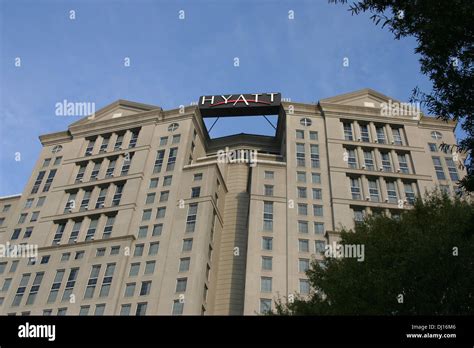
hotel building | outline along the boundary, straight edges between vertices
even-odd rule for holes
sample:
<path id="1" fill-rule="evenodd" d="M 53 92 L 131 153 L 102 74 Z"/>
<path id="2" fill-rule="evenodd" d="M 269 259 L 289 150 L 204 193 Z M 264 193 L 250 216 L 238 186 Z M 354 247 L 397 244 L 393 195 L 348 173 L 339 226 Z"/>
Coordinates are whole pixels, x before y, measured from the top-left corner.
<path id="1" fill-rule="evenodd" d="M 455 144 L 454 125 L 417 113 L 384 112 L 384 107 L 398 102 L 373 90 L 366 89 L 321 100 L 315 105 L 280 100 L 279 94 L 201 97 L 198 104 L 169 110 L 155 106 L 120 100 L 72 124 L 65 131 L 39 136 L 43 147 L 24 191 L 19 195 L 0 198 L 0 242 L 7 250 L 21 244 L 38 246 L 38 257 L 0 257 L 0 315 L 253 315 L 272 307 L 276 298 L 310 291 L 305 271 L 313 259 L 320 260 L 326 244 L 337 240 L 341 225 L 350 228 L 367 214 L 384 212 L 393 216 L 410 207 L 415 197 L 438 186 L 453 193 L 457 182 L 465 173 L 456 168 L 456 155 L 440 151 L 440 143 Z M 203 117 L 275 114 L 278 120 L 274 136 L 239 134 L 217 138 L 210 138 Z"/>

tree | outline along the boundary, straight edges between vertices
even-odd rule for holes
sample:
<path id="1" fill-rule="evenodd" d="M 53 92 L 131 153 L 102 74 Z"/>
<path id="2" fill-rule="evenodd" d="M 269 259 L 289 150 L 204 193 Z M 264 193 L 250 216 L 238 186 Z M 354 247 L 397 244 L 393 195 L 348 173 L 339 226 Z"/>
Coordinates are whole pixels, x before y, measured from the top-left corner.
<path id="1" fill-rule="evenodd" d="M 398 0 L 361 0 L 353 3 L 348 7 L 354 16 L 367 11 L 372 14 L 371 18 L 377 26 L 381 22 L 383 27 L 387 26 L 397 40 L 407 36 L 413 36 L 417 41 L 416 53 L 420 54 L 421 72 L 429 77 L 433 85 L 431 93 L 424 93 L 416 85 L 412 92 L 411 102 L 419 102 L 427 108 L 428 112 L 444 120 L 450 120 L 459 121 L 467 136 L 457 144 L 456 150 L 467 155 L 464 163 L 460 163 L 460 167 L 466 167 L 468 175 L 460 181 L 460 186 L 469 192 L 474 192 L 474 78 L 473 74 L 474 70 L 473 62 L 474 56 L 474 0 L 418 0 L 414 1 Z M 329 0 L 330 3 L 336 3 L 346 4 L 348 0 Z"/>
<path id="2" fill-rule="evenodd" d="M 365 253 L 363 261 L 348 257 L 336 258 L 326 257 L 322 265 L 313 261 L 307 273 L 312 289 L 307 299 L 299 296 L 291 303 L 278 299 L 275 314 L 298 315 L 458 315 L 474 313 L 474 203 L 435 192 L 426 196 L 425 200 L 417 199 L 413 208 L 402 213 L 398 219 L 382 215 L 373 215 L 356 225 L 354 231 L 342 229 L 340 245 L 363 245 Z"/>

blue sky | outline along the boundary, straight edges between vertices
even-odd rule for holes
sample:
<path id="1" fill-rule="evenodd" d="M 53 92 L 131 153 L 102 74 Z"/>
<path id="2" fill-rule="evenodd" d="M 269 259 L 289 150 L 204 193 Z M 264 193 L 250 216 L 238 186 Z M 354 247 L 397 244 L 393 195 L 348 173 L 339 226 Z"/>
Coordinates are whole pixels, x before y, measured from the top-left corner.
<path id="1" fill-rule="evenodd" d="M 97 110 L 118 99 L 126 99 L 160 106 L 166 110 L 196 101 L 200 95 L 231 93 L 278 92 L 294 101 L 310 102 L 367 87 L 372 88 L 396 99 L 408 100 L 412 89 L 417 85 L 428 92 L 432 85 L 419 71 L 418 57 L 414 53 L 415 42 L 412 38 L 395 41 L 391 33 L 374 25 L 367 15 L 351 16 L 346 6 L 329 4 L 326 0 L 292 1 L 268 0 L 255 1 L 189 0 L 185 1 L 119 0 L 89 0 L 75 1 L 43 0 L 0 0 L 0 196 L 22 192 L 40 151 L 39 135 L 64 130 L 80 117 L 55 117 L 55 104 L 64 100 L 79 102 L 95 102 Z M 269 132 L 269 126 L 262 117 L 250 123 L 218 122 L 212 131 L 212 137 L 237 132 Z M 124 67 L 124 57 L 130 57 L 130 67 Z M 69 19 L 70 9 L 75 11 L 76 20 Z M 15 67 L 15 57 L 21 58 L 21 67 Z M 234 57 L 239 57 L 240 67 L 234 67 Z M 344 57 L 349 58 L 349 67 L 342 66 Z M 290 10 L 294 11 L 294 21 L 287 18 Z M 179 10 L 184 10 L 185 19 L 179 19 Z M 15 161 L 15 153 L 21 153 L 21 161 Z"/>

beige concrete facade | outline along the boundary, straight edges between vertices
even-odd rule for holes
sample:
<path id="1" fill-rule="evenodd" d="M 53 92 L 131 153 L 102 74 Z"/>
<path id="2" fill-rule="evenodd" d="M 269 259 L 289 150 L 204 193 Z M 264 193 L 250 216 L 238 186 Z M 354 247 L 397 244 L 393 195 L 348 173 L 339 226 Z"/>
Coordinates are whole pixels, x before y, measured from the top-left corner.
<path id="1" fill-rule="evenodd" d="M 4 315 L 90 315 L 255 314 L 274 304 L 274 299 L 308 291 L 304 270 L 312 259 L 323 259 L 319 249 L 337 239 L 340 226 L 353 227 L 355 217 L 376 212 L 395 214 L 410 207 L 411 199 L 439 185 L 453 193 L 457 177 L 466 174 L 452 165 L 456 158 L 436 148 L 442 142 L 455 145 L 454 125 L 421 115 L 387 115 L 382 112 L 383 103 L 398 102 L 372 90 L 367 89 L 319 101 L 319 105 L 283 102 L 276 137 L 240 134 L 216 139 L 209 138 L 197 105 L 166 111 L 159 107 L 120 100 L 71 125 L 67 131 L 40 136 L 43 148 L 22 195 L 0 198 L 0 242 L 3 246 L 23 244 L 38 246 L 38 257 L 0 257 L 0 313 Z M 258 150 L 256 163 L 227 163 L 218 153 L 226 149 Z"/>

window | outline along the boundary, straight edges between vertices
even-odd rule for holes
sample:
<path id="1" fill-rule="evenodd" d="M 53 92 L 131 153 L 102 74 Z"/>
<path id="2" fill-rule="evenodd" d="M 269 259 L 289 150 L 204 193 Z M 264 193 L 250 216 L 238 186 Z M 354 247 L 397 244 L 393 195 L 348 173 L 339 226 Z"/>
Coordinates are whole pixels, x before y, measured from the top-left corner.
<path id="1" fill-rule="evenodd" d="M 264 195 L 269 196 L 273 196 L 273 192 L 274 186 L 272 185 L 264 185 Z"/>
<path id="2" fill-rule="evenodd" d="M 306 187 L 297 187 L 297 190 L 298 198 L 307 198 L 307 192 Z"/>
<path id="3" fill-rule="evenodd" d="M 349 168 L 357 168 L 357 160 L 356 153 L 354 149 L 347 149 L 347 156 L 348 164 Z"/>
<path id="4" fill-rule="evenodd" d="M 74 259 L 77 260 L 83 259 L 85 252 L 83 251 L 77 251 L 75 254 L 75 255 Z"/>
<path id="5" fill-rule="evenodd" d="M 107 219 L 104 229 L 102 238 L 105 239 L 110 238 L 113 229 L 113 225 L 115 221 L 115 216 L 108 216 Z"/>
<path id="6" fill-rule="evenodd" d="M 309 259 L 299 259 L 299 272 L 301 273 L 305 273 L 309 268 L 310 263 Z"/>
<path id="7" fill-rule="evenodd" d="M 433 162 L 438 180 L 445 180 L 446 178 L 442 165 L 440 158 L 441 157 L 432 157 Z"/>
<path id="8" fill-rule="evenodd" d="M 90 177 L 90 181 L 98 180 L 97 179 L 97 177 L 99 173 L 101 165 L 101 162 L 94 162 L 94 166 Z"/>
<path id="9" fill-rule="evenodd" d="M 159 173 L 161 170 L 163 163 L 165 154 L 165 150 L 159 150 L 158 149 L 157 154 L 155 161 L 153 173 Z"/>
<path id="10" fill-rule="evenodd" d="M 141 239 L 146 238 L 148 230 L 148 226 L 143 226 L 139 227 L 138 237 L 136 238 Z"/>
<path id="11" fill-rule="evenodd" d="M 459 180 L 459 176 L 457 170 L 456 171 L 456 166 L 452 158 L 445 157 L 445 161 L 448 168 L 448 172 L 452 181 L 457 181 Z"/>
<path id="12" fill-rule="evenodd" d="M 298 143 L 296 145 L 296 152 L 297 166 L 300 167 L 305 167 L 305 149 L 304 144 Z"/>
<path id="13" fill-rule="evenodd" d="M 302 183 L 306 183 L 306 173 L 304 172 L 297 172 L 297 182 Z"/>
<path id="14" fill-rule="evenodd" d="M 306 221 L 298 221 L 298 232 L 301 233 L 308 233 L 308 222 Z"/>
<path id="15" fill-rule="evenodd" d="M 166 171 L 170 171 L 174 170 L 178 149 L 176 146 L 175 148 L 171 148 L 169 152 L 168 161 Z"/>
<path id="16" fill-rule="evenodd" d="M 385 144 L 386 142 L 386 138 L 384 128 L 383 126 L 376 126 L 377 142 L 381 144 Z"/>
<path id="17" fill-rule="evenodd" d="M 39 197 L 37 202 L 36 207 L 42 207 L 44 204 L 46 197 L 42 196 L 44 197 Z"/>
<path id="18" fill-rule="evenodd" d="M 5 270 L 7 263 L 8 262 L 1 262 L 0 265 L 0 274 L 3 274 Z"/>
<path id="19" fill-rule="evenodd" d="M 389 203 L 397 203 L 398 201 L 397 195 L 396 186 L 395 182 L 391 181 L 387 181 L 386 183 L 387 189 L 387 194 Z"/>
<path id="20" fill-rule="evenodd" d="M 77 194 L 78 193 L 71 193 L 67 201 L 64 211 L 64 213 L 71 213 L 72 211 L 75 207 L 75 202 Z"/>
<path id="21" fill-rule="evenodd" d="M 92 189 L 90 189 L 85 191 L 84 190 L 84 194 L 83 199 L 80 206 L 80 211 L 85 211 L 88 209 L 90 198 L 92 193 Z"/>
<path id="22" fill-rule="evenodd" d="M 264 171 L 264 179 L 266 179 L 273 180 L 274 178 L 274 172 L 272 171 Z"/>
<path id="23" fill-rule="evenodd" d="M 168 130 L 169 132 L 173 132 L 179 128 L 179 124 L 175 123 L 173 123 L 169 125 Z"/>
<path id="24" fill-rule="evenodd" d="M 151 287 L 151 281 L 143 281 L 141 287 L 140 291 L 139 296 L 144 296 L 149 295 Z"/>
<path id="25" fill-rule="evenodd" d="M 0 219 L 0 226 L 2 226 L 4 224 L 5 218 L 3 217 L 1 218 Z"/>
<path id="26" fill-rule="evenodd" d="M 413 205 L 415 200 L 415 196 L 412 185 L 411 183 L 404 183 L 405 196 L 406 196 L 407 203 Z"/>
<path id="27" fill-rule="evenodd" d="M 105 256 L 105 254 L 106 248 L 97 248 L 96 251 L 96 257 L 100 257 Z"/>
<path id="28" fill-rule="evenodd" d="M 95 143 L 95 139 L 91 139 L 93 140 L 89 140 L 85 153 L 85 156 L 91 156 L 92 154 Z"/>
<path id="29" fill-rule="evenodd" d="M 158 184 L 159 179 L 157 178 L 153 178 L 149 180 L 151 181 L 150 182 L 149 187 L 150 189 L 155 188 L 159 185 Z"/>
<path id="30" fill-rule="evenodd" d="M 151 242 L 149 246 L 149 250 L 148 255 L 151 256 L 157 255 L 159 248 L 159 242 Z"/>
<path id="31" fill-rule="evenodd" d="M 105 199 L 107 194 L 107 188 L 101 188 L 98 198 L 96 202 L 95 209 L 103 208 L 105 203 Z"/>
<path id="32" fill-rule="evenodd" d="M 173 135 L 172 138 L 172 144 L 178 144 L 180 141 L 180 136 L 179 134 L 177 135 Z"/>
<path id="33" fill-rule="evenodd" d="M 153 227 L 152 234 L 153 238 L 155 236 L 160 236 L 162 234 L 163 224 L 156 224 Z"/>
<path id="34" fill-rule="evenodd" d="M 311 140 L 317 141 L 318 139 L 318 132 L 314 131 L 310 131 L 309 133 L 310 137 L 310 141 Z"/>
<path id="35" fill-rule="evenodd" d="M 66 284 L 64 292 L 62 297 L 62 301 L 69 301 L 71 298 L 79 270 L 79 268 L 72 268 L 69 273 Z"/>
<path id="36" fill-rule="evenodd" d="M 377 180 L 373 179 L 369 179 L 368 181 L 369 189 L 370 200 L 373 202 L 379 202 L 380 198 L 379 197 L 379 191 L 378 184 Z"/>
<path id="37" fill-rule="evenodd" d="M 95 316 L 99 316 L 103 315 L 105 311 L 105 306 L 107 305 L 103 304 L 97 304 L 95 308 L 94 314 Z"/>
<path id="38" fill-rule="evenodd" d="M 390 154 L 387 152 L 381 152 L 382 165 L 383 171 L 388 172 L 392 172 L 392 167 L 391 163 Z"/>
<path id="39" fill-rule="evenodd" d="M 32 198 L 28 199 L 27 199 L 25 203 L 24 209 L 27 209 L 32 207 L 34 199 Z"/>
<path id="40" fill-rule="evenodd" d="M 361 139 L 361 141 L 366 142 L 370 142 L 369 132 L 368 125 L 366 124 L 359 124 Z"/>
<path id="41" fill-rule="evenodd" d="M 311 157 L 311 167 L 314 168 L 319 168 L 320 166 L 319 147 L 319 145 L 312 144 L 310 145 Z"/>
<path id="42" fill-rule="evenodd" d="M 395 145 L 403 145 L 402 135 L 401 130 L 400 128 L 392 128 L 393 141 Z"/>
<path id="43" fill-rule="evenodd" d="M 185 232 L 194 232 L 196 223 L 197 216 L 197 212 L 198 204 L 196 203 L 191 203 L 193 204 L 189 204 L 187 219 L 186 224 L 186 228 Z"/>
<path id="44" fill-rule="evenodd" d="M 365 169 L 370 170 L 375 170 L 372 151 L 364 150 L 363 153 L 364 153 L 364 157 Z"/>
<path id="45" fill-rule="evenodd" d="M 198 198 L 200 195 L 200 187 L 193 187 L 192 190 L 191 194 L 191 198 Z"/>
<path id="46" fill-rule="evenodd" d="M 18 288 L 12 304 L 12 306 L 19 306 L 29 282 L 30 276 L 29 272 L 28 274 L 23 274 Z"/>
<path id="47" fill-rule="evenodd" d="M 155 199 L 156 194 L 154 193 L 149 193 L 148 195 L 147 193 L 146 200 L 145 204 L 153 204 Z"/>
<path id="48" fill-rule="evenodd" d="M 271 292 L 272 290 L 272 278 L 270 277 L 261 277 L 261 292 Z"/>
<path id="49" fill-rule="evenodd" d="M 310 285 L 308 280 L 304 279 L 300 279 L 299 281 L 300 289 L 300 293 L 303 294 L 309 294 L 310 290 Z"/>
<path id="50" fill-rule="evenodd" d="M 344 139 L 346 140 L 353 141 L 353 137 L 352 124 L 350 123 L 343 123 L 344 135 Z"/>
<path id="51" fill-rule="evenodd" d="M 120 246 L 112 246 L 111 248 L 110 255 L 118 255 L 120 251 Z"/>
<path id="52" fill-rule="evenodd" d="M 189 271 L 190 263 L 190 258 L 188 257 L 186 258 L 181 258 L 180 261 L 179 268 L 179 272 L 185 272 Z"/>
<path id="53" fill-rule="evenodd" d="M 83 182 L 84 174 L 87 166 L 88 165 L 84 164 L 80 166 L 78 172 L 76 176 L 75 183 Z"/>
<path id="54" fill-rule="evenodd" d="M 116 160 L 114 159 L 112 160 L 110 160 L 109 163 L 108 167 L 106 171 L 105 178 L 108 178 L 113 177 L 116 163 Z"/>
<path id="55" fill-rule="evenodd" d="M 51 159 L 52 158 L 48 158 L 44 159 L 44 161 L 42 167 L 45 168 L 43 167 L 48 167 L 50 165 Z"/>
<path id="56" fill-rule="evenodd" d="M 350 182 L 351 188 L 352 199 L 359 200 L 361 199 L 360 180 L 359 178 L 350 178 Z"/>
<path id="57" fill-rule="evenodd" d="M 129 276 L 131 277 L 133 276 L 137 276 L 139 272 L 140 267 L 140 263 L 132 263 L 130 266 Z"/>
<path id="58" fill-rule="evenodd" d="M 62 157 L 60 156 L 58 157 L 56 157 L 53 164 L 55 166 L 60 164 L 62 160 Z"/>
<path id="59" fill-rule="evenodd" d="M 65 271 L 64 269 L 60 269 L 62 270 L 57 270 L 56 273 L 47 301 L 47 303 L 51 303 L 55 301 L 60 288 L 62 283 L 62 281 Z"/>
<path id="60" fill-rule="evenodd" d="M 60 223 L 62 224 L 58 224 L 58 226 L 55 235 L 54 235 L 52 244 L 55 245 L 59 245 L 62 238 L 62 236 L 64 232 L 66 224 L 64 223 Z"/>
<path id="61" fill-rule="evenodd" d="M 50 256 L 51 255 L 44 255 L 46 256 L 42 256 L 40 263 L 41 264 L 47 264 L 49 262 Z"/>
<path id="62" fill-rule="evenodd" d="M 262 256 L 262 265 L 261 263 L 262 270 L 272 271 L 272 257 L 264 256 Z"/>
<path id="63" fill-rule="evenodd" d="M 262 237 L 262 249 L 265 250 L 271 251 L 273 246 L 273 238 L 269 237 Z"/>
<path id="64" fill-rule="evenodd" d="M 168 136 L 164 137 L 161 137 L 160 140 L 159 146 L 166 146 L 168 141 Z"/>
<path id="65" fill-rule="evenodd" d="M 127 175 L 130 169 L 132 159 L 134 154 L 132 153 L 126 153 L 124 157 L 122 166 L 120 174 L 120 176 L 124 176 Z"/>
<path id="66" fill-rule="evenodd" d="M 38 211 L 34 211 L 36 212 L 33 212 L 31 217 L 30 222 L 33 222 L 37 221 L 38 217 L 40 212 Z"/>
<path id="67" fill-rule="evenodd" d="M 325 250 L 325 242 L 320 240 L 316 240 L 318 241 L 315 241 L 315 251 L 318 253 L 323 253 Z"/>
<path id="68" fill-rule="evenodd" d="M 311 177 L 313 185 L 314 184 L 321 184 L 321 177 L 319 173 L 311 173 Z"/>
<path id="69" fill-rule="evenodd" d="M 117 184 L 116 186 L 115 193 L 112 200 L 112 206 L 118 206 L 120 203 L 124 186 L 124 184 Z"/>
<path id="70" fill-rule="evenodd" d="M 440 132 L 436 131 L 432 131 L 431 134 L 432 139 L 437 140 L 443 139 L 442 138 L 442 134 Z"/>
<path id="71" fill-rule="evenodd" d="M 203 174 L 201 173 L 198 173 L 194 174 L 193 180 L 196 181 L 201 181 L 203 176 Z"/>
<path id="72" fill-rule="evenodd" d="M 18 224 L 21 224 L 25 222 L 26 221 L 27 213 L 22 213 L 22 215 L 21 213 L 18 221 Z"/>
<path id="73" fill-rule="evenodd" d="M 302 118 L 301 120 L 300 118 L 300 123 L 301 125 L 306 127 L 311 126 L 312 122 L 309 118 Z"/>
<path id="74" fill-rule="evenodd" d="M 324 223 L 320 222 L 314 222 L 314 233 L 317 234 L 322 234 L 320 235 L 324 234 Z"/>
<path id="75" fill-rule="evenodd" d="M 273 202 L 264 201 L 264 205 L 263 224 L 263 229 L 266 231 L 272 231 L 273 229 Z"/>
<path id="76" fill-rule="evenodd" d="M 147 303 L 138 303 L 137 305 L 136 312 L 136 316 L 144 316 L 146 313 L 147 307 Z"/>
<path id="77" fill-rule="evenodd" d="M 154 261 L 147 261 L 145 265 L 144 275 L 153 274 L 154 272 L 156 262 Z"/>
<path id="78" fill-rule="evenodd" d="M 123 143 L 124 135 L 125 134 L 118 134 L 117 137 L 114 147 L 114 151 L 122 149 L 121 148 Z"/>
<path id="79" fill-rule="evenodd" d="M 120 315 L 123 316 L 131 315 L 130 314 L 131 308 L 131 304 L 125 304 L 121 305 Z"/>
<path id="80" fill-rule="evenodd" d="M 171 175 L 169 176 L 165 176 L 163 180 L 163 186 L 170 186 L 172 182 L 172 177 Z"/>
<path id="81" fill-rule="evenodd" d="M 139 130 L 133 130 L 131 135 L 131 139 L 129 144 L 129 148 L 134 148 L 136 146 L 139 134 Z"/>
<path id="82" fill-rule="evenodd" d="M 166 211 L 166 207 L 158 207 L 157 210 L 156 218 L 158 219 L 160 218 L 164 218 L 165 216 Z"/>
<path id="83" fill-rule="evenodd" d="M 138 244 L 135 246 L 134 255 L 132 256 L 136 257 L 139 257 L 143 255 L 144 245 L 145 244 Z"/>
<path id="84" fill-rule="evenodd" d="M 301 252 L 309 252 L 309 240 L 305 239 L 300 239 L 298 240 L 299 250 Z"/>
<path id="85" fill-rule="evenodd" d="M 192 250 L 193 240 L 194 239 L 190 238 L 188 239 L 183 239 L 183 245 L 182 250 L 183 252 L 190 251 Z"/>
<path id="86" fill-rule="evenodd" d="M 321 205 L 313 205 L 313 215 L 315 216 L 322 217 L 323 215 L 323 206 Z"/>
<path id="87" fill-rule="evenodd" d="M 50 171 L 44 186 L 43 188 L 43 192 L 48 192 L 52 183 L 54 178 L 57 171 L 58 170 L 54 169 Z"/>
<path id="88" fill-rule="evenodd" d="M 304 216 L 308 215 L 307 204 L 304 204 L 300 203 L 296 206 L 298 207 L 298 215 L 304 215 Z"/>
<path id="89" fill-rule="evenodd" d="M 172 315 L 182 315 L 183 313 L 184 306 L 184 302 L 182 302 L 179 300 L 174 300 L 173 302 Z"/>
<path id="90" fill-rule="evenodd" d="M 9 291 L 8 290 L 12 281 L 12 278 L 6 278 L 4 281 L 3 285 L 1 289 L 2 293 L 3 292 Z"/>
<path id="91" fill-rule="evenodd" d="M 115 263 L 109 263 L 111 264 L 107 264 L 106 270 L 104 276 L 101 289 L 99 295 L 99 297 L 104 297 L 108 296 L 113 278 L 113 276 L 115 268 Z"/>
<path id="92" fill-rule="evenodd" d="M 438 151 L 437 146 L 435 143 L 428 143 L 429 148 L 430 152 L 436 152 Z"/>
<path id="93" fill-rule="evenodd" d="M 44 171 L 40 171 L 35 181 L 32 189 L 31 194 L 33 194 L 37 193 L 44 177 L 46 172 Z M 11 205 L 5 205 L 4 208 L 3 212 L 7 212 Z"/>
<path id="94" fill-rule="evenodd" d="M 304 131 L 302 130 L 296 130 L 296 139 L 304 139 Z"/>
<path id="95" fill-rule="evenodd" d="M 400 170 L 402 173 L 409 174 L 408 159 L 407 160 L 408 155 L 406 154 L 398 154 L 398 158 Z"/>
<path id="96" fill-rule="evenodd" d="M 86 234 L 85 241 L 93 240 L 94 238 L 98 222 L 98 218 L 94 218 L 90 220 L 90 222 L 89 227 Z"/>
<path id="97" fill-rule="evenodd" d="M 322 189 L 317 188 L 313 188 L 312 191 L 312 198 L 315 200 L 321 200 L 322 198 Z"/>
<path id="98" fill-rule="evenodd" d="M 178 278 L 177 280 L 176 287 L 176 291 L 177 293 L 181 292 L 185 292 L 186 291 L 187 283 L 187 278 Z"/>
<path id="99" fill-rule="evenodd" d="M 81 227 L 82 223 L 82 219 L 81 221 L 78 221 L 74 222 L 73 229 L 72 229 L 68 243 L 69 244 L 77 242 L 78 237 Z"/>
<path id="100" fill-rule="evenodd" d="M 80 307 L 79 316 L 84 316 L 88 315 L 90 308 L 90 306 L 88 305 L 84 306 L 82 306 Z"/>
<path id="101" fill-rule="evenodd" d="M 262 314 L 267 313 L 271 311 L 272 301 L 271 299 L 260 299 L 260 313 Z"/>

